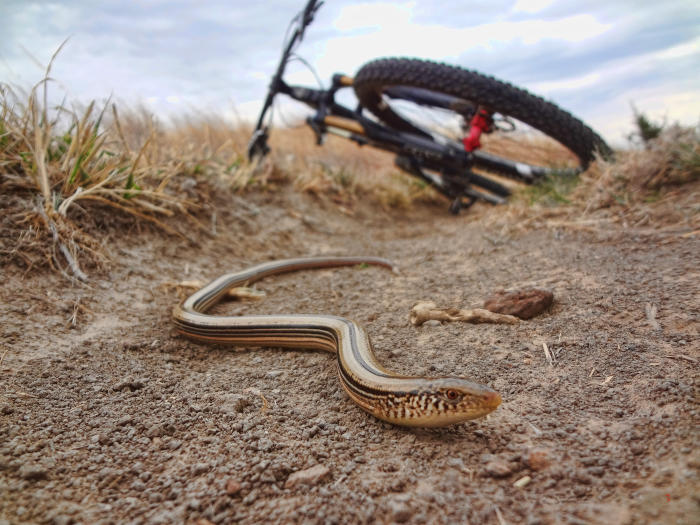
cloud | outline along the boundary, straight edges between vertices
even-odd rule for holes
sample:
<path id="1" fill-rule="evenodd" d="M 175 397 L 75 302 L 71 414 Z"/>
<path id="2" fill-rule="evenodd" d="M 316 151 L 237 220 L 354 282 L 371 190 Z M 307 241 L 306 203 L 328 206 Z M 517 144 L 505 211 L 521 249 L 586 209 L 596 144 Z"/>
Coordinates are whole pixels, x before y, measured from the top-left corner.
<path id="1" fill-rule="evenodd" d="M 511 10 L 515 13 L 523 12 L 532 14 L 533 13 L 537 13 L 552 5 L 554 2 L 554 0 L 517 0 L 513 6 Z"/>
<path id="2" fill-rule="evenodd" d="M 455 2 L 436 4 L 432 0 L 372 1 L 333 0 L 322 7 L 299 49 L 326 82 L 334 72 L 354 73 L 364 62 L 380 56 L 414 56 L 445 61 L 491 74 L 549 98 L 603 130 L 607 137 L 621 136 L 630 119 L 629 101 L 637 101 L 640 108 L 697 121 L 698 111 L 691 94 L 700 92 L 696 71 L 700 70 L 700 3 L 684 0 L 667 3 L 597 0 L 557 2 L 550 0 L 476 0 L 467 4 Z M 279 56 L 284 30 L 292 16 L 301 8 L 304 0 L 268 0 L 264 2 L 167 0 L 141 0 L 137 2 L 77 0 L 50 2 L 38 0 L 5 0 L 0 3 L 0 77 L 26 87 L 41 79 L 42 71 L 27 54 L 45 65 L 64 38 L 71 37 L 57 59 L 52 73 L 73 100 L 103 99 L 112 94 L 128 103 L 148 100 L 154 111 L 177 112 L 183 107 L 220 108 L 226 114 L 234 102 L 242 115 L 252 118 L 260 105 Z M 289 67 L 289 80 L 316 86 L 315 77 L 298 63 Z"/>

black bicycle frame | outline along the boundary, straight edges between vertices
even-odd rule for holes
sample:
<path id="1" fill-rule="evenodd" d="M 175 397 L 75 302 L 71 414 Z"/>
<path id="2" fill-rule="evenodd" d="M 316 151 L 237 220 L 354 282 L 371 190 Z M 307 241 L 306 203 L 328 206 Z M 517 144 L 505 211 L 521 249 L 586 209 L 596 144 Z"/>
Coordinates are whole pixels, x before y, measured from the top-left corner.
<path id="1" fill-rule="evenodd" d="M 468 152 L 458 143 L 424 132 L 405 132 L 391 128 L 365 116 L 360 105 L 354 111 L 335 102 L 335 94 L 340 89 L 352 86 L 352 78 L 338 74 L 334 75 L 331 87 L 327 90 L 288 85 L 282 78 L 293 49 L 302 39 L 306 28 L 322 3 L 317 0 L 309 0 L 305 8 L 295 19 L 299 21 L 284 48 L 279 64 L 270 84 L 267 95 L 248 148 L 249 158 L 266 155 L 270 150 L 267 144 L 268 128 L 264 123 L 266 115 L 276 95 L 281 93 L 307 105 L 316 111 L 314 115 L 307 118 L 307 122 L 316 134 L 317 142 L 321 144 L 326 133 L 332 133 L 353 141 L 360 145 L 368 145 L 397 154 L 397 164 L 401 169 L 421 178 L 447 196 L 454 200 L 451 210 L 455 212 L 464 205 L 461 200 L 465 196 L 470 199 L 469 205 L 477 198 L 485 198 L 493 202 L 505 202 L 501 197 L 488 196 L 470 188 L 469 178 L 474 175 L 469 171 L 476 152 Z M 416 99 L 429 97 L 426 102 L 435 106 L 438 102 L 450 105 L 449 97 L 414 88 L 412 93 L 400 92 L 404 98 L 411 95 Z M 429 175 L 424 170 L 439 171 L 440 176 Z M 503 186 L 500 195 L 505 196 L 510 192 Z"/>

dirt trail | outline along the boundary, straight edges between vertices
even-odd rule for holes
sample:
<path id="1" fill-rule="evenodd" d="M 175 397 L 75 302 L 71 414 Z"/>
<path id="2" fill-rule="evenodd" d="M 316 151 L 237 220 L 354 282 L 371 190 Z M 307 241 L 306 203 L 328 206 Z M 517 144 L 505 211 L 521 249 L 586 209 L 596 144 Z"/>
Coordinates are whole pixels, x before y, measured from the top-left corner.
<path id="1" fill-rule="evenodd" d="M 698 337 L 700 244 L 696 238 L 679 239 L 612 229 L 585 231 L 534 227 L 516 234 L 495 226 L 500 209 L 478 207 L 456 218 L 439 209 L 390 214 L 367 208 L 350 217 L 309 197 L 287 192 L 274 198 L 258 196 L 245 208 L 233 204 L 219 209 L 216 237 L 203 237 L 196 249 L 156 233 L 110 238 L 105 245 L 113 261 L 109 275 L 94 276 L 88 287 L 72 286 L 58 276 L 2 268 L 0 345 L 0 523 L 365 523 L 582 524 L 697 523 L 700 519 L 698 434 Z M 353 318 L 367 328 L 381 362 L 396 372 L 425 375 L 460 374 L 494 386 L 505 401 L 489 418 L 441 430 L 403 429 L 384 424 L 358 409 L 345 395 L 336 378 L 333 357 L 325 353 L 268 349 L 244 351 L 194 344 L 175 335 L 169 316 L 178 293 L 163 283 L 196 278 L 209 279 L 251 263 L 278 258 L 321 254 L 367 254 L 391 258 L 401 267 L 400 276 L 379 268 L 349 268 L 288 274 L 258 284 L 268 293 L 264 302 L 227 302 L 219 311 L 233 313 L 325 312 Z M 555 303 L 547 313 L 516 325 L 448 324 L 415 328 L 408 323 L 409 308 L 423 298 L 445 306 L 478 307 L 493 290 L 534 285 L 554 291 Z M 544 343 L 555 358 L 551 365 L 544 356 Z"/>

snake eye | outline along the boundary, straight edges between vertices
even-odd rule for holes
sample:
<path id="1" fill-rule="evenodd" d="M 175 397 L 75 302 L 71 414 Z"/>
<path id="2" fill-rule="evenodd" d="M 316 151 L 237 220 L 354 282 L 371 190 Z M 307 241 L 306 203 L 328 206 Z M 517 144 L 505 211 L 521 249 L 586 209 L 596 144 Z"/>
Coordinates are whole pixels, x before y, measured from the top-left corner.
<path id="1" fill-rule="evenodd" d="M 454 390 L 450 389 L 445 392 L 445 394 L 448 400 L 453 401 L 457 400 L 459 396 L 459 393 Z"/>

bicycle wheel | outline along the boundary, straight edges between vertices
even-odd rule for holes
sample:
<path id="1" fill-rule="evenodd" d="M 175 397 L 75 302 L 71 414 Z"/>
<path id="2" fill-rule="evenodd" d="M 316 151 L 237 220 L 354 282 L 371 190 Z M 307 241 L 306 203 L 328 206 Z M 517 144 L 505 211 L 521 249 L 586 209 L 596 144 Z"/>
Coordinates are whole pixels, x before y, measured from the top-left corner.
<path id="1" fill-rule="evenodd" d="M 387 58 L 376 60 L 364 65 L 355 76 L 353 86 L 360 103 L 382 121 L 395 129 L 451 141 L 457 144 L 469 131 L 470 118 L 478 111 L 485 110 L 492 118 L 494 132 L 483 136 L 483 149 L 473 150 L 474 167 L 531 182 L 546 174 L 564 170 L 582 170 L 592 161 L 596 152 L 606 157 L 611 151 L 602 138 L 577 118 L 552 103 L 512 85 L 474 71 L 444 64 L 416 59 Z"/>

